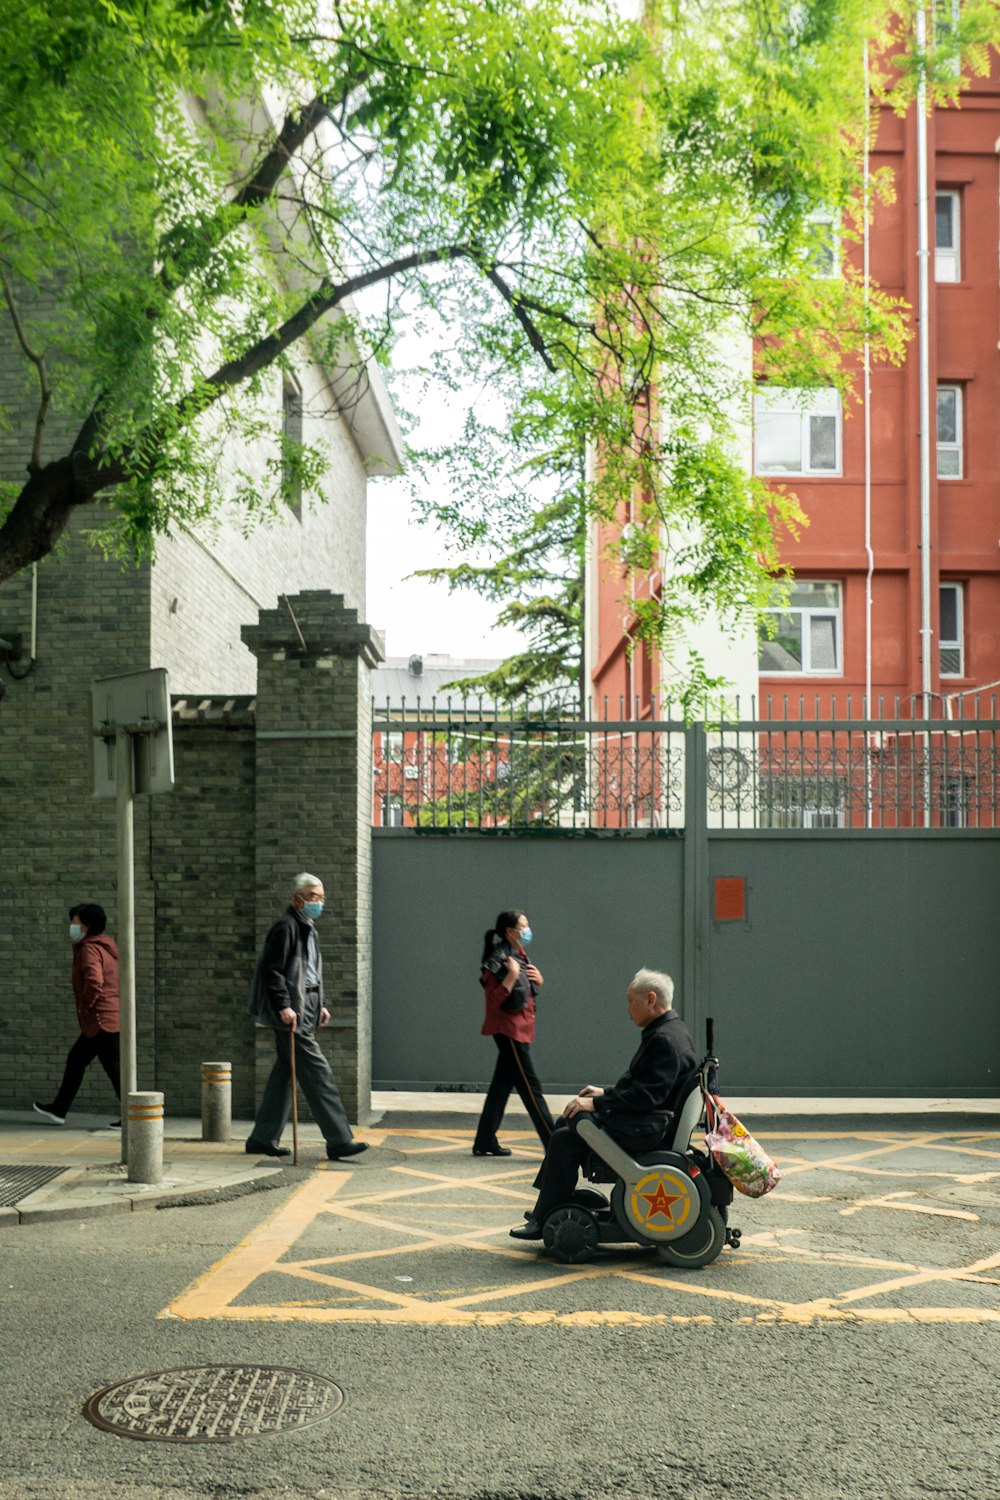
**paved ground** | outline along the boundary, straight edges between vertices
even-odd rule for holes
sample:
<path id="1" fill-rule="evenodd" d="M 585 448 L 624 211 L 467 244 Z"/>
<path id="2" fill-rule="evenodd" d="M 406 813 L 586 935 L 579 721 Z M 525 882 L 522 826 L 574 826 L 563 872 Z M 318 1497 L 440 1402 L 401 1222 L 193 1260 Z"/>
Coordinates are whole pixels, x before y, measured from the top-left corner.
<path id="1" fill-rule="evenodd" d="M 1000 1313 L 1000 1120 L 985 1116 L 750 1119 L 786 1171 L 778 1191 L 758 1203 L 738 1201 L 744 1248 L 699 1272 L 674 1272 L 640 1250 L 607 1252 L 590 1266 L 559 1267 L 506 1235 L 528 1202 L 538 1147 L 524 1122 L 510 1121 L 511 1159 L 472 1159 L 468 1116 L 393 1113 L 365 1133 L 375 1148 L 351 1171 L 327 1166 L 313 1146 L 300 1173 L 281 1175 L 281 1190 L 203 1206 L 26 1225 L 3 1233 L 2 1311 L 7 1389 L 2 1404 L 1 1500 L 186 1500 L 205 1497 L 441 1497 L 450 1500 L 564 1500 L 612 1494 L 625 1500 L 921 1500 L 1000 1496 L 996 1379 Z M 84 1400 L 101 1385 L 182 1365 L 287 1365 L 339 1383 L 348 1395 L 342 1412 L 301 1432 L 213 1446 L 138 1442 L 96 1430 L 80 1415 Z"/>

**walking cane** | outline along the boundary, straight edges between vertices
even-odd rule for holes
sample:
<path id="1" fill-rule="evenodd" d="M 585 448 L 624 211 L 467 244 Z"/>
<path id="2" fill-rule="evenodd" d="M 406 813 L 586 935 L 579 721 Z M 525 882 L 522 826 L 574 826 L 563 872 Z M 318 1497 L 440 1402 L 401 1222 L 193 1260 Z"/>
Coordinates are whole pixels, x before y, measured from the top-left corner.
<path id="1" fill-rule="evenodd" d="M 295 1044 L 296 1017 L 291 1024 L 290 1031 L 290 1063 L 292 1098 L 293 1154 L 292 1165 L 298 1167 L 298 1125 Z"/>

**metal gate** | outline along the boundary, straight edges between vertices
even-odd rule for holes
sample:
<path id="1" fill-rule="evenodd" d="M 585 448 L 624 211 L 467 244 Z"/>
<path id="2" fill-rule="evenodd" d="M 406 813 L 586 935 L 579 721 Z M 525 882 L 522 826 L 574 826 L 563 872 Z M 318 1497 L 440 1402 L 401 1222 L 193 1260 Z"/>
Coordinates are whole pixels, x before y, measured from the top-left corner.
<path id="1" fill-rule="evenodd" d="M 700 1041 L 705 1016 L 714 1015 L 727 1089 L 772 1094 L 996 1094 L 1000 1088 L 1000 956 L 995 913 L 1000 910 L 999 721 L 718 718 L 711 724 L 505 715 L 463 710 L 377 711 L 375 725 L 373 1074 L 377 1087 L 484 1088 L 495 1058 L 491 1042 L 479 1035 L 482 1012 L 478 967 L 484 932 L 506 905 L 526 909 L 537 936 L 533 954 L 545 977 L 534 1052 L 545 1086 L 558 1093 L 617 1074 L 633 1040 L 624 1009 L 627 982 L 641 965 L 665 969 L 676 977 L 676 1006 Z"/>

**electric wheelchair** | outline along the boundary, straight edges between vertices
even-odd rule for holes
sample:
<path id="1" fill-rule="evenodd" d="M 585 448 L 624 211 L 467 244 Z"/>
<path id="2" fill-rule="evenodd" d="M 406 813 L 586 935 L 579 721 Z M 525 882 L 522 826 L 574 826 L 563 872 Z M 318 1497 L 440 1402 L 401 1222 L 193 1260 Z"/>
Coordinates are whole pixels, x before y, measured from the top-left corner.
<path id="1" fill-rule="evenodd" d="M 654 1148 L 632 1154 L 589 1115 L 578 1116 L 576 1132 L 590 1150 L 582 1171 L 589 1182 L 611 1184 L 610 1199 L 594 1188 L 577 1188 L 570 1200 L 553 1208 L 542 1225 L 543 1246 L 557 1261 L 575 1263 L 590 1259 L 600 1245 L 632 1243 L 655 1248 L 660 1260 L 675 1267 L 698 1268 L 712 1263 L 726 1246 L 738 1250 L 742 1231 L 728 1225 L 728 1209 L 734 1190 L 707 1150 L 692 1144 L 692 1135 L 705 1124 L 705 1095 L 713 1088 L 718 1062 L 711 1054 L 712 1033 L 709 1021 L 709 1052 L 699 1067 L 675 1092 L 678 1108 L 657 1113 L 663 1136 Z"/>

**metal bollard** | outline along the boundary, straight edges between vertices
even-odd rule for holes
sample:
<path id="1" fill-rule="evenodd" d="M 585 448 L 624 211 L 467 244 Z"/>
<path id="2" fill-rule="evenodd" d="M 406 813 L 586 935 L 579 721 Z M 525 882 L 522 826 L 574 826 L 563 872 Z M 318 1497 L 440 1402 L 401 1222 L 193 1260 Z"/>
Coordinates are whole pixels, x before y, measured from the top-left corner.
<path id="1" fill-rule="evenodd" d="M 127 1117 L 127 1177 L 129 1181 L 147 1184 L 157 1184 L 163 1179 L 163 1115 L 164 1095 L 160 1092 L 136 1092 L 128 1094 Z"/>
<path id="2" fill-rule="evenodd" d="M 202 1139 L 209 1142 L 228 1143 L 231 1138 L 232 1083 L 231 1062 L 202 1062 L 201 1074 Z"/>

